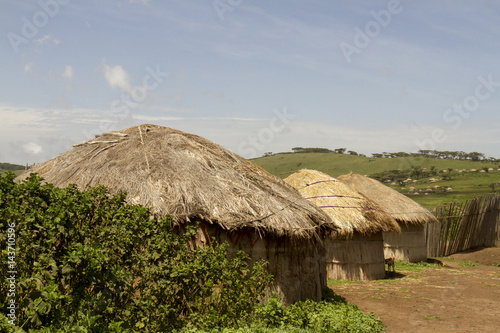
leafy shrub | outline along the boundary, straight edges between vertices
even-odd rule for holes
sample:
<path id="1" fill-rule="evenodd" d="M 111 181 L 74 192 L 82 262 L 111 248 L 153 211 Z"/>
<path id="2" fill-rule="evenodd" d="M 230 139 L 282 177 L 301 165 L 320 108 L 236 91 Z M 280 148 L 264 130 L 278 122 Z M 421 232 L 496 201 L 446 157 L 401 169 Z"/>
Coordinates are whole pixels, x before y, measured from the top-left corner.
<path id="1" fill-rule="evenodd" d="M 363 314 L 356 305 L 350 304 L 342 297 L 335 294 L 330 288 L 325 288 L 323 295 L 323 301 L 319 302 L 314 302 L 309 300 L 305 301 L 297 302 L 287 307 L 283 306 L 280 300 L 275 296 L 271 297 L 265 304 L 257 306 L 255 322 L 261 322 L 265 328 L 278 328 L 291 330 L 302 329 L 298 332 L 384 332 L 384 326 L 381 321 L 372 314 L 368 315 Z M 268 332 L 264 330 L 261 332 Z"/>
<path id="2" fill-rule="evenodd" d="M 383 324 L 372 315 L 366 316 L 355 305 L 349 304 L 330 289 L 325 289 L 322 302 L 304 301 L 285 307 L 276 295 L 264 303 L 260 303 L 264 290 L 271 282 L 271 276 L 265 271 L 265 262 L 259 261 L 250 268 L 247 264 L 249 257 L 241 251 L 228 260 L 228 244 L 223 244 L 204 249 L 194 248 L 192 241 L 197 229 L 196 225 L 189 226 L 182 233 L 175 229 L 170 218 L 152 219 L 149 210 L 141 206 L 133 206 L 125 204 L 125 194 L 111 196 L 103 186 L 80 192 L 75 186 L 58 189 L 34 175 L 19 185 L 13 182 L 15 174 L 0 175 L 0 249 L 6 258 L 8 224 L 15 223 L 16 245 L 16 316 L 17 332 L 219 332 L 378 332 L 383 331 Z M 0 285 L 0 331 L 11 332 L 13 328 L 6 317 L 7 295 L 7 283 Z M 6 270 L 1 270 L 0 280 L 5 281 Z"/>
<path id="3" fill-rule="evenodd" d="M 80 192 L 75 186 L 59 189 L 50 184 L 44 184 L 39 176 L 33 175 L 23 183 L 14 183 L 14 173 L 0 174 L 0 247 L 4 255 L 7 248 L 7 226 L 15 223 L 16 243 L 16 324 L 20 327 L 17 331 L 42 332 L 148 332 L 169 331 L 184 327 L 200 328 L 231 327 L 248 318 L 271 280 L 265 269 L 265 262 L 257 262 L 251 269 L 247 264 L 248 256 L 240 251 L 233 259 L 228 259 L 227 244 L 216 245 L 211 248 L 201 249 L 190 246 L 197 226 L 188 226 L 185 233 L 175 231 L 170 217 L 159 220 L 150 218 L 150 211 L 142 206 L 132 206 L 125 203 L 126 194 L 110 195 L 104 186 Z M 5 331 L 13 330 L 6 317 L 7 295 L 7 283 L 0 285 L 0 329 Z M 6 270 L 1 270 L 0 280 L 5 281 Z"/>

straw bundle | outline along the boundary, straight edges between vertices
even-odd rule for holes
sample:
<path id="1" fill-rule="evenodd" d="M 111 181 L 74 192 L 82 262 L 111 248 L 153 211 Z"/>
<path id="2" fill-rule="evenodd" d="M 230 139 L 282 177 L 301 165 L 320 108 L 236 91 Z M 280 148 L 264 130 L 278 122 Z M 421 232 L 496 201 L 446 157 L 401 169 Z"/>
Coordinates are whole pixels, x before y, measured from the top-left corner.
<path id="1" fill-rule="evenodd" d="M 436 217 L 427 210 L 411 199 L 376 180 L 368 177 L 353 173 L 337 177 L 338 179 L 364 195 L 381 206 L 387 212 L 393 216 L 397 221 L 408 225 L 417 224 L 422 225 L 429 222 L 437 222 Z"/>
<path id="2" fill-rule="evenodd" d="M 298 190 L 304 198 L 313 203 L 323 210 L 331 219 L 333 224 L 339 229 L 336 232 L 338 237 L 346 238 L 350 237 L 355 233 L 362 235 L 366 235 L 381 232 L 400 232 L 400 228 L 396 221 L 379 206 L 364 196 L 343 183 L 332 177 L 321 172 L 314 170 L 303 169 L 291 175 L 284 180 Z"/>
<path id="3" fill-rule="evenodd" d="M 329 219 L 319 208 L 303 199 L 298 192 L 281 180 L 241 157 L 206 139 L 170 128 L 147 124 L 100 135 L 95 138 L 75 146 L 67 152 L 51 160 L 33 167 L 28 173 L 37 173 L 47 181 L 59 187 L 75 184 L 82 189 L 103 184 L 113 193 L 127 192 L 127 201 L 132 204 L 141 204 L 151 208 L 155 216 L 171 215 L 175 221 L 184 222 L 199 220 L 217 224 L 223 229 L 231 231 L 249 228 L 276 236 L 288 236 L 294 238 L 318 238 L 318 230 L 328 224 Z M 22 179 L 28 176 L 27 172 L 17 179 Z"/>

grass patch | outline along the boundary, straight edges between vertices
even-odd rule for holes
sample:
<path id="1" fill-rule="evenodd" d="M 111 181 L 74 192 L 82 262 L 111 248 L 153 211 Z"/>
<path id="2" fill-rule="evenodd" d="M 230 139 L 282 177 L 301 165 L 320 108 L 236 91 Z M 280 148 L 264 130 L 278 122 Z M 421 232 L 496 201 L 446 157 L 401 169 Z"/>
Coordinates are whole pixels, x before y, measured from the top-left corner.
<path id="1" fill-rule="evenodd" d="M 401 282 L 401 279 L 383 279 L 379 280 L 375 280 L 374 282 L 381 284 L 390 284 L 397 283 Z"/>
<path id="2" fill-rule="evenodd" d="M 334 177 L 352 172 L 363 174 L 372 175 L 391 170 L 406 170 L 415 167 L 431 169 L 433 167 L 440 172 L 432 178 L 442 179 L 450 176 L 448 172 L 446 175 L 441 171 L 445 169 L 461 170 L 477 169 L 478 172 L 467 172 L 461 173 L 453 171 L 451 179 L 441 180 L 431 185 L 439 185 L 440 189 L 429 195 L 414 195 L 410 193 L 408 186 L 386 184 L 395 190 L 408 196 L 423 206 L 430 209 L 445 203 L 468 200 L 478 196 L 488 194 L 492 190 L 489 185 L 500 181 L 500 174 L 498 170 L 498 163 L 494 163 L 482 161 L 474 161 L 413 157 L 389 158 L 375 158 L 343 154 L 325 153 L 287 153 L 253 159 L 251 161 L 273 174 L 281 178 L 286 178 L 289 174 L 304 168 L 313 169 L 323 172 Z M 412 184 L 416 191 L 430 187 L 431 183 L 425 182 L 430 178 L 419 178 L 416 184 Z M 479 171 L 485 167 L 495 169 L 492 171 L 483 173 Z M 452 187 L 453 192 L 444 192 L 447 187 Z"/>
<path id="3" fill-rule="evenodd" d="M 479 265 L 478 263 L 470 261 L 464 261 L 459 263 L 459 266 L 464 267 L 475 267 Z"/>
<path id="4" fill-rule="evenodd" d="M 363 283 L 363 281 L 358 281 L 360 280 L 355 281 L 347 280 L 338 280 L 328 279 L 327 281 L 327 285 L 330 286 L 337 286 L 353 284 Z"/>
<path id="5" fill-rule="evenodd" d="M 494 284 L 485 282 L 479 282 L 482 284 L 486 286 L 495 286 L 498 284 Z"/>
<path id="6" fill-rule="evenodd" d="M 412 263 L 407 261 L 397 261 L 395 265 L 397 271 L 421 272 L 422 272 L 424 268 L 442 268 L 438 265 L 425 262 Z"/>
<path id="7" fill-rule="evenodd" d="M 426 320 L 441 319 L 439 316 L 430 315 L 426 315 L 425 318 Z"/>

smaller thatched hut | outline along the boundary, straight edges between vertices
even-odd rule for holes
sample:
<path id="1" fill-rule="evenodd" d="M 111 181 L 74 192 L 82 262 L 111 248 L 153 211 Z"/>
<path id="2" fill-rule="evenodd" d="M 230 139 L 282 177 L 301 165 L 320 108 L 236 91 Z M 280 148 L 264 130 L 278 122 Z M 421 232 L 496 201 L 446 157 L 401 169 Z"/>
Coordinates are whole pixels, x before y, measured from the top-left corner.
<path id="1" fill-rule="evenodd" d="M 327 275 L 328 279 L 369 280 L 383 278 L 385 274 L 385 269 L 382 232 L 400 232 L 400 228 L 394 219 L 376 204 L 362 195 L 336 179 L 318 171 L 303 169 L 287 177 L 285 181 L 298 190 L 302 196 L 322 209 L 331 219 L 337 230 L 325 234 L 326 262 Z"/>
<path id="2" fill-rule="evenodd" d="M 320 259 L 325 254 L 319 231 L 328 226 L 329 218 L 314 205 L 303 199 L 298 192 L 289 185 L 256 165 L 210 141 L 195 135 L 160 126 L 146 124 L 100 135 L 93 139 L 76 145 L 70 150 L 51 160 L 33 167 L 28 173 L 35 172 L 57 187 L 65 187 L 70 184 L 75 184 L 81 189 L 104 184 L 112 193 L 126 192 L 129 204 L 140 204 L 151 208 L 153 214 L 158 217 L 169 215 L 181 226 L 186 223 L 199 222 L 200 226 L 197 241 L 198 246 L 210 246 L 211 236 L 230 243 L 230 251 L 244 250 L 253 260 L 264 259 L 269 262 L 268 270 L 274 277 L 274 284 L 268 292 L 276 291 L 286 303 L 307 299 L 320 300 L 322 287 L 326 286 L 325 265 Z M 17 179 L 28 177 L 27 173 Z"/>
<path id="3" fill-rule="evenodd" d="M 385 245 L 385 257 L 394 256 L 396 260 L 407 260 L 411 262 L 417 262 L 427 260 L 427 250 L 424 231 L 424 227 L 425 223 L 436 222 L 436 217 L 428 210 L 421 206 L 413 200 L 376 180 L 369 177 L 352 173 L 337 177 L 340 180 L 378 204 L 396 219 L 402 230 L 402 234 L 386 233 L 383 234 Z"/>

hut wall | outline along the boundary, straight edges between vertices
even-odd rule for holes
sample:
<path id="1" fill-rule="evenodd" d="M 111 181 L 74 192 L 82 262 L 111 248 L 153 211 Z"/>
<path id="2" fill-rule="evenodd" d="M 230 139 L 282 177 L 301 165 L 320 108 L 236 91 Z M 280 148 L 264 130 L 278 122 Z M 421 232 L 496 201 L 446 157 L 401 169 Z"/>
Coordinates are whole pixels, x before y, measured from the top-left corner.
<path id="1" fill-rule="evenodd" d="M 424 225 L 406 225 L 400 224 L 402 230 L 402 234 L 388 233 L 383 233 L 384 243 L 384 253 L 386 258 L 390 257 L 392 253 L 396 260 L 406 260 L 410 262 L 414 262 L 425 261 L 427 258 L 427 248 L 425 238 Z"/>
<path id="2" fill-rule="evenodd" d="M 266 298 L 276 291 L 284 303 L 288 304 L 309 299 L 316 301 L 321 301 L 322 288 L 326 286 L 325 250 L 322 245 L 307 239 L 293 241 L 287 237 L 262 237 L 253 229 L 242 229 L 232 232 L 225 231 L 214 225 L 204 224 L 198 234 L 197 242 L 205 246 L 209 243 L 207 236 L 214 237 L 221 242 L 229 242 L 229 254 L 242 250 L 250 255 L 253 263 L 261 258 L 269 262 L 268 272 L 274 276 L 274 283 L 266 292 Z"/>
<path id="3" fill-rule="evenodd" d="M 385 278 L 385 269 L 382 233 L 377 233 L 369 236 L 362 236 L 356 233 L 352 238 L 347 240 L 337 239 L 328 239 L 325 241 L 327 278 L 337 280 L 371 280 Z"/>

